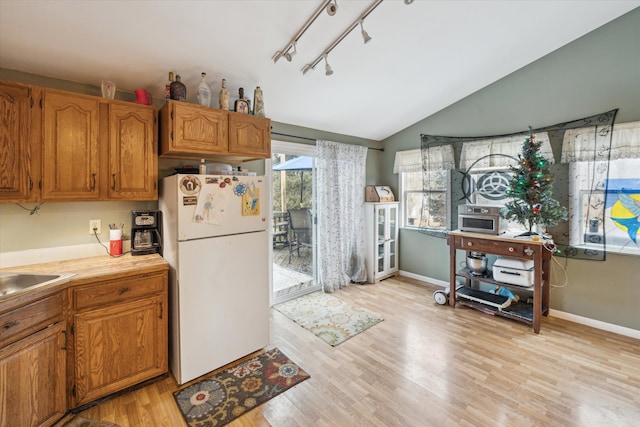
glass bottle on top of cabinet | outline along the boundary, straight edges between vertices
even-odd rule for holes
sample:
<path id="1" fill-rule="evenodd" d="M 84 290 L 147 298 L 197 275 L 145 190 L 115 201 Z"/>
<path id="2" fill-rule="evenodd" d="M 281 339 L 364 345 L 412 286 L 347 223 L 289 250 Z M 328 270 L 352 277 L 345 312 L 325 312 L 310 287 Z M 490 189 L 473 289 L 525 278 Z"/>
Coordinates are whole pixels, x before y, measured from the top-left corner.
<path id="1" fill-rule="evenodd" d="M 196 93 L 198 101 L 200 105 L 209 107 L 211 103 L 212 92 L 206 80 L 206 73 L 202 72 L 201 74 L 202 78 L 201 82 L 198 87 Z"/>
<path id="2" fill-rule="evenodd" d="M 186 87 L 181 81 L 181 76 L 176 73 L 175 79 L 170 85 L 170 98 L 173 100 L 186 101 Z"/>

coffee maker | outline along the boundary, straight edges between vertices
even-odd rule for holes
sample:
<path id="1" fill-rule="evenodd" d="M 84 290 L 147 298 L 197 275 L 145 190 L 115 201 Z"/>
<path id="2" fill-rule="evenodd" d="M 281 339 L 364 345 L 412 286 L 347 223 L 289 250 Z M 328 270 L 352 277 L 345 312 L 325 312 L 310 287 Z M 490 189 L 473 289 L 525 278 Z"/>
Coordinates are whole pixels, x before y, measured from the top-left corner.
<path id="1" fill-rule="evenodd" d="M 141 255 L 157 253 L 162 254 L 161 223 L 161 211 L 132 211 L 131 242 L 131 255 Z"/>

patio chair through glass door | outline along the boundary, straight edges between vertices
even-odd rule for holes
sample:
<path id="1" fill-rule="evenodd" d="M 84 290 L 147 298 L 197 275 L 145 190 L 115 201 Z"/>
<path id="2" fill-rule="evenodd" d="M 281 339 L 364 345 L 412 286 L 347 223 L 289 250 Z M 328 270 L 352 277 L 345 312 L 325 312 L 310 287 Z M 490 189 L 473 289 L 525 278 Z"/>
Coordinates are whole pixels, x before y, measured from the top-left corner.
<path id="1" fill-rule="evenodd" d="M 291 257 L 295 252 L 299 258 L 300 256 L 300 248 L 304 247 L 311 251 L 313 247 L 313 241 L 312 237 L 313 231 L 313 223 L 310 209 L 306 208 L 302 208 L 300 209 L 288 209 L 289 225 L 289 263 L 291 263 Z"/>

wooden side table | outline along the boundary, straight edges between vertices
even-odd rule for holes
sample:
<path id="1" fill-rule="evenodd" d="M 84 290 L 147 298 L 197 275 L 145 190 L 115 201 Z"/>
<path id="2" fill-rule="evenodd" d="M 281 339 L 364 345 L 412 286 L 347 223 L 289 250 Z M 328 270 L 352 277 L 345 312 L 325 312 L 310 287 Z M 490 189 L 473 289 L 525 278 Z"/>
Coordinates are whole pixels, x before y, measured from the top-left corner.
<path id="1" fill-rule="evenodd" d="M 467 255 L 471 252 L 477 252 L 496 255 L 525 260 L 533 260 L 534 266 L 533 300 L 532 309 L 533 315 L 531 319 L 522 316 L 514 315 L 508 311 L 493 308 L 494 314 L 531 324 L 534 332 L 539 334 L 542 315 L 547 315 L 549 304 L 550 264 L 552 252 L 544 247 L 544 240 L 535 241 L 530 238 L 516 238 L 512 236 L 486 234 L 466 232 L 456 230 L 449 233 L 448 242 L 450 249 L 450 278 L 449 301 L 451 308 L 456 306 L 456 277 L 465 277 L 467 287 L 473 279 L 487 283 L 510 287 L 516 289 L 523 288 L 494 280 L 490 273 L 485 276 L 474 276 L 466 269 L 456 270 L 456 250 L 465 250 Z M 473 306 L 475 304 L 464 304 Z"/>

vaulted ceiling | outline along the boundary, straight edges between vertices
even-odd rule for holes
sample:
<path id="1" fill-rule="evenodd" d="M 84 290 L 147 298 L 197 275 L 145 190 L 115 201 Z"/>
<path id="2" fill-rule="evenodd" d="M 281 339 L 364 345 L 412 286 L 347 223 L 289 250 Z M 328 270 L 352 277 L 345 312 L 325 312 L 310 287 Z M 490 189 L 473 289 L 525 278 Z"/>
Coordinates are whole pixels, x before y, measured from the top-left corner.
<path id="1" fill-rule="evenodd" d="M 289 62 L 283 57 L 274 64 L 273 55 L 294 39 L 305 22 L 329 0 L 214 0 L 208 1 L 0 0 L 0 67 L 99 86 L 103 79 L 114 81 L 119 90 L 147 89 L 156 98 L 163 98 L 169 70 L 181 75 L 188 92 L 188 101 L 196 102 L 195 92 L 202 72 L 206 72 L 216 106 L 221 79 L 225 78 L 233 100 L 241 86 L 250 99 L 257 85 L 264 91 L 266 115 L 275 121 L 379 141 L 434 113 L 639 6 L 640 1 L 593 0 L 583 1 L 489 1 L 383 0 L 363 21 L 364 28 L 373 39 L 365 45 L 358 26 L 327 55 L 334 74 L 326 77 L 324 60 L 304 76 L 301 70 L 319 56 L 376 1 L 372 0 L 337 0 L 337 11 L 333 17 L 323 11 L 297 42 L 297 53 Z"/>

